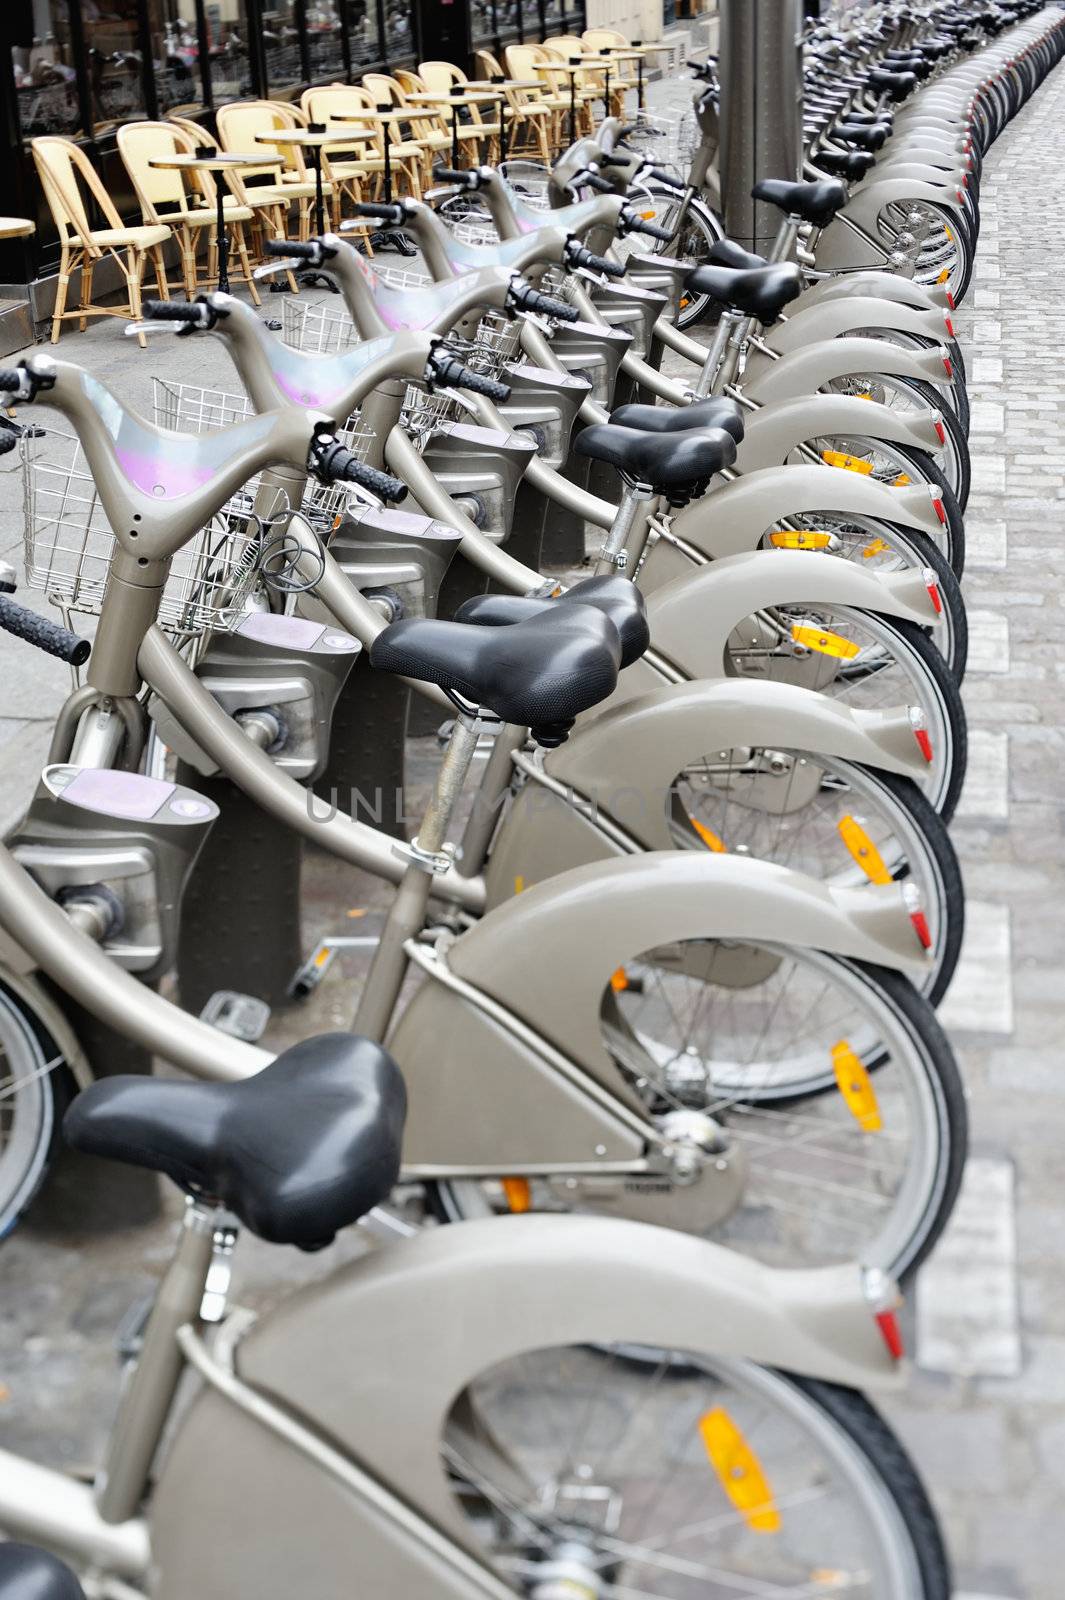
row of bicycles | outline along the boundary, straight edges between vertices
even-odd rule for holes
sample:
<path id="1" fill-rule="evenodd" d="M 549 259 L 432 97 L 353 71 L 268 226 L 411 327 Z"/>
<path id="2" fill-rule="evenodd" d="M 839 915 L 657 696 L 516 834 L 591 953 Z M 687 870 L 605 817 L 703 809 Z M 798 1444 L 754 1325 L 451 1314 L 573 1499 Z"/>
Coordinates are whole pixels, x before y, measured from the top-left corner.
<path id="1" fill-rule="evenodd" d="M 29 1211 L 60 1134 L 77 1151 L 165 1174 L 186 1196 L 178 1240 L 153 1304 L 124 1336 L 125 1381 L 113 1435 L 93 1484 L 0 1451 L 0 1592 L 17 1600 L 78 1593 L 64 1556 L 93 1596 L 337 1595 L 357 1579 L 377 1594 L 563 1600 L 858 1594 L 879 1600 L 948 1600 L 949 1560 L 918 1472 L 865 1393 L 902 1382 L 901 1293 L 950 1218 L 966 1153 L 965 1088 L 935 1011 L 958 962 L 965 901 L 948 827 L 965 775 L 964 509 L 969 487 L 965 370 L 952 319 L 973 270 L 983 157 L 1065 51 L 1063 13 L 1016 3 L 873 6 L 820 23 L 807 40 L 805 173 L 754 190 L 781 218 L 767 258 L 724 238 L 714 198 L 717 89 L 713 63 L 695 66 L 694 152 L 684 167 L 668 114 L 604 123 L 545 168 L 439 170 L 435 195 L 359 209 L 417 247 L 417 271 L 371 263 L 341 234 L 278 247 L 274 269 L 324 276 L 336 294 L 287 303 L 282 336 L 230 294 L 151 305 L 140 331 L 221 340 L 237 376 L 232 393 L 159 379 L 153 420 L 79 365 L 36 352 L 0 377 L 23 431 L 28 578 L 63 610 L 61 625 L 0 596 L 0 626 L 79 669 L 28 812 L 0 850 L 5 1074 L 0 1094 L 0 1231 Z M 259 1043 L 265 1010 L 239 988 L 209 924 L 242 903 L 249 942 L 272 944 L 284 860 L 255 853 L 248 802 L 287 840 L 394 887 L 347 1032 L 312 1035 L 274 1056 Z M 259 1317 L 228 1302 L 238 1232 L 314 1252 L 360 1223 L 366 1251 Z M 368 754 L 421 717 L 441 726 L 432 784 L 412 835 L 355 814 Z M 56 995 L 183 1076 L 115 1075 L 85 1063 Z M 202 1009 L 184 992 L 183 949 L 210 946 L 213 992 Z M 334 946 L 324 940 L 293 986 L 311 993 Z M 570 569 L 543 565 L 567 528 L 581 535 Z M 98 618 L 92 640 L 70 629 L 77 613 Z"/>

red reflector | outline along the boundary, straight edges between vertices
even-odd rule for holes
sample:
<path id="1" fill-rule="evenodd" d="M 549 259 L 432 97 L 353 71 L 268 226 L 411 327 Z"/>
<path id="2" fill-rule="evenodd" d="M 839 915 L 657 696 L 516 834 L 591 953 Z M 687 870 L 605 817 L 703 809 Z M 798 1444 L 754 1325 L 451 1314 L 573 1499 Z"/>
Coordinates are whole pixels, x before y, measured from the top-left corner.
<path id="1" fill-rule="evenodd" d="M 875 1313 L 875 1320 L 883 1338 L 885 1344 L 893 1360 L 901 1360 L 905 1353 L 903 1340 L 896 1313 L 891 1310 Z"/>
<path id="2" fill-rule="evenodd" d="M 946 295 L 947 303 L 951 310 L 956 309 L 956 302 L 952 292 L 947 288 Z"/>
<path id="3" fill-rule="evenodd" d="M 963 190 L 968 187 L 968 176 L 967 172 L 963 172 L 961 181 Z M 960 192 L 959 194 L 959 200 L 961 197 Z"/>
<path id="4" fill-rule="evenodd" d="M 964 195 L 962 189 L 959 188 L 956 192 L 957 199 L 960 205 L 964 200 Z"/>
<path id="5" fill-rule="evenodd" d="M 950 316 L 945 314 L 945 323 L 948 337 L 953 338 L 955 337 L 955 331 L 952 319 Z"/>
<path id="6" fill-rule="evenodd" d="M 946 437 L 946 433 L 945 426 L 942 421 L 936 420 L 934 424 L 940 444 L 945 443 Z"/>
<path id="7" fill-rule="evenodd" d="M 920 728 L 914 728 L 914 735 L 925 761 L 930 764 L 933 760 L 933 750 L 931 740 L 927 730 Z"/>
<path id="8" fill-rule="evenodd" d="M 936 497 L 933 501 L 933 505 L 939 520 L 944 526 L 947 525 L 947 517 L 942 499 Z"/>
<path id="9" fill-rule="evenodd" d="M 943 608 L 938 585 L 934 580 L 926 583 L 927 591 L 932 601 L 935 610 L 937 614 L 941 614 Z"/>
<path id="10" fill-rule="evenodd" d="M 952 379 L 953 373 L 951 360 L 949 356 L 946 356 L 942 359 L 947 377 Z"/>
<path id="11" fill-rule="evenodd" d="M 912 912 L 910 919 L 923 948 L 927 950 L 931 948 L 932 940 L 925 915 L 923 911 Z"/>

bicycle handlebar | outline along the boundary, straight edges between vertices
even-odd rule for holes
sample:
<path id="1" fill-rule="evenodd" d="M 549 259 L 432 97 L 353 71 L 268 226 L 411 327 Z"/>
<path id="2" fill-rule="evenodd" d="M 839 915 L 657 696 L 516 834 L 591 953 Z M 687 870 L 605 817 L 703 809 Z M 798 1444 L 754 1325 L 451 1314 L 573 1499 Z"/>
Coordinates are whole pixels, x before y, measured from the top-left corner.
<path id="1" fill-rule="evenodd" d="M 69 630 L 10 599 L 6 594 L 0 594 L 0 629 L 74 666 L 80 666 L 88 659 L 92 648 L 91 641 L 80 637 Z"/>
<path id="2" fill-rule="evenodd" d="M 0 391 L 14 393 L 21 392 L 26 374 L 24 369 L 0 369 Z"/>
<path id="3" fill-rule="evenodd" d="M 356 217 L 368 217 L 388 221 L 397 226 L 405 220 L 405 211 L 402 203 L 366 202 L 357 202 L 353 208 Z"/>
<path id="4" fill-rule="evenodd" d="M 599 193 L 613 193 L 613 185 L 599 174 L 589 172 L 573 180 L 571 187 L 577 188 L 588 187 Z"/>
<path id="5" fill-rule="evenodd" d="M 651 167 L 648 173 L 649 178 L 679 193 L 683 193 L 687 185 L 681 180 L 657 167 Z"/>
<path id="6" fill-rule="evenodd" d="M 483 395 L 499 403 L 504 403 L 510 399 L 512 391 L 509 386 L 478 373 L 467 367 L 442 347 L 438 346 L 432 353 L 427 364 L 425 378 L 430 387 L 456 388 Z"/>
<path id="7" fill-rule="evenodd" d="M 580 313 L 577 307 L 547 295 L 528 284 L 516 281 L 510 285 L 509 297 L 514 307 L 522 311 L 537 313 L 560 321 L 573 322 L 579 320 Z"/>
<path id="8" fill-rule="evenodd" d="M 315 439 L 309 452 L 308 463 L 311 470 L 325 483 L 351 482 L 367 490 L 382 500 L 400 502 L 407 496 L 407 487 L 402 481 L 364 463 L 330 434 L 320 434 Z"/>
<path id="9" fill-rule="evenodd" d="M 439 166 L 433 169 L 433 176 L 434 180 L 446 183 L 453 183 L 469 189 L 478 189 L 483 186 L 484 179 L 479 169 L 456 169 Z"/>
<path id="10" fill-rule="evenodd" d="M 633 232 L 642 233 L 661 241 L 667 242 L 672 239 L 673 235 L 672 231 L 647 220 L 627 206 L 618 220 L 625 232 Z"/>
<path id="11" fill-rule="evenodd" d="M 271 256 L 286 257 L 297 260 L 307 261 L 316 266 L 336 255 L 336 248 L 328 246 L 321 238 L 294 242 L 282 239 L 267 240 L 264 245 L 264 253 Z"/>
<path id="12" fill-rule="evenodd" d="M 626 271 L 625 265 L 598 256 L 571 240 L 567 245 L 566 256 L 566 264 L 573 267 L 581 267 L 598 272 L 613 278 L 622 278 Z"/>

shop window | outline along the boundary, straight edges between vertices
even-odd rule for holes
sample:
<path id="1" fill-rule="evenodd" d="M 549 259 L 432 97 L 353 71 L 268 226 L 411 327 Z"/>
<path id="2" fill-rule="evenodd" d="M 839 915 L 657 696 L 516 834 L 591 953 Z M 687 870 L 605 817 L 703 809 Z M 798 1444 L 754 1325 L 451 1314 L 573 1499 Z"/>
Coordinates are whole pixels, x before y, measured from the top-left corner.
<path id="1" fill-rule="evenodd" d="M 252 97 L 256 92 L 253 82 L 248 45 L 249 29 L 245 0 L 207 0 L 204 7 L 207 29 L 212 94 L 215 104 Z"/>
<path id="2" fill-rule="evenodd" d="M 358 69 L 381 61 L 384 56 L 378 25 L 378 12 L 375 0 L 344 0 L 352 70 L 357 75 Z"/>
<path id="3" fill-rule="evenodd" d="M 295 0 L 271 0 L 262 9 L 262 31 L 268 95 L 277 98 L 290 98 L 301 85 L 304 78 L 299 28 Z"/>
<path id="4" fill-rule="evenodd" d="M 385 0 L 384 7 L 384 58 L 386 62 L 400 62 L 405 59 L 416 57 L 417 51 L 413 29 L 414 7 L 410 0 Z"/>
<path id="5" fill-rule="evenodd" d="M 139 0 L 79 0 L 94 134 L 105 134 L 124 122 L 145 117 L 144 70 Z"/>
<path id="6" fill-rule="evenodd" d="M 170 112 L 193 113 L 203 105 L 204 98 L 195 0 L 147 0 L 148 30 L 159 113 L 163 117 Z"/>
<path id="7" fill-rule="evenodd" d="M 306 17 L 310 83 L 327 83 L 333 81 L 345 81 L 346 73 L 341 37 L 341 26 L 337 0 L 307 0 Z"/>
<path id="8" fill-rule="evenodd" d="M 13 7 L 13 18 L 8 20 L 12 41 L 12 63 L 22 136 L 26 139 L 44 135 L 78 136 L 83 133 L 76 83 L 75 53 L 71 38 L 68 7 L 64 0 L 2 0 Z"/>
<path id="9" fill-rule="evenodd" d="M 495 6 L 492 0 L 470 0 L 470 15 L 471 37 L 474 45 L 489 45 L 496 35 Z"/>
<path id="10" fill-rule="evenodd" d="M 542 26 L 540 10 L 538 0 L 521 0 L 521 7 L 524 38 L 526 42 L 538 42 L 542 37 Z"/>

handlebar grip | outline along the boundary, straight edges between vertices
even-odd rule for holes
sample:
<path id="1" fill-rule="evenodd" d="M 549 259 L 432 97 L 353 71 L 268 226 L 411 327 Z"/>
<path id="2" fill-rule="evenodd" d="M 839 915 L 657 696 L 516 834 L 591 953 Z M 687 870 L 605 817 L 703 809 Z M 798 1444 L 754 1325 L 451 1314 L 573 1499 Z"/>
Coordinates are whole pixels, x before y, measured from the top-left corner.
<path id="1" fill-rule="evenodd" d="M 372 217 L 377 219 L 389 221 L 398 224 L 404 220 L 404 214 L 403 207 L 397 203 L 390 204 L 382 202 L 358 202 L 353 207 L 354 214 L 358 216 Z"/>
<path id="2" fill-rule="evenodd" d="M 609 277 L 620 278 L 624 276 L 626 271 L 626 266 L 599 256 L 581 247 L 575 255 L 574 260 L 575 265 L 599 272 Z"/>
<path id="3" fill-rule="evenodd" d="M 596 158 L 598 165 L 602 167 L 607 166 L 628 167 L 633 159 L 631 156 L 618 156 L 612 153 L 605 153 L 600 155 Z"/>
<path id="4" fill-rule="evenodd" d="M 575 181 L 575 187 L 579 188 L 584 187 L 590 188 L 594 191 L 600 193 L 614 193 L 613 185 L 606 179 L 599 174 L 587 173 Z"/>
<path id="5" fill-rule="evenodd" d="M 473 393 L 477 393 L 503 404 L 510 399 L 512 391 L 509 386 L 478 373 L 467 367 L 463 363 L 441 351 L 436 351 L 434 358 L 434 382 L 438 385 L 466 390 Z"/>
<path id="6" fill-rule="evenodd" d="M 92 647 L 91 641 L 80 637 L 69 630 L 21 605 L 4 595 L 0 595 L 0 629 L 74 666 L 82 665 L 89 657 Z"/>
<path id="7" fill-rule="evenodd" d="M 627 220 L 626 226 L 628 230 L 647 235 L 660 241 L 667 242 L 673 238 L 673 232 L 645 219 L 637 214 L 632 220 Z"/>
<path id="8" fill-rule="evenodd" d="M 648 174 L 649 178 L 677 192 L 683 193 L 686 187 L 685 183 L 673 175 L 657 167 L 652 167 Z"/>
<path id="9" fill-rule="evenodd" d="M 557 321 L 576 322 L 580 317 L 579 309 L 573 305 L 537 291 L 533 291 L 535 298 L 526 308 L 543 315 L 550 317 Z"/>
<path id="10" fill-rule="evenodd" d="M 407 487 L 402 481 L 364 463 L 344 446 L 335 441 L 328 443 L 320 440 L 312 450 L 311 461 L 316 474 L 326 483 L 348 482 L 355 483 L 381 499 L 399 502 L 407 496 Z"/>
<path id="11" fill-rule="evenodd" d="M 147 320 L 163 322 L 177 322 L 199 327 L 208 327 L 217 317 L 208 306 L 201 302 L 188 302 L 148 300 L 142 304 L 142 315 Z"/>
<path id="12" fill-rule="evenodd" d="M 25 373 L 20 369 L 0 369 L 0 392 L 16 392 L 21 389 Z"/>
<path id="13" fill-rule="evenodd" d="M 433 176 L 434 180 L 458 184 L 472 189 L 480 186 L 481 180 L 479 172 L 473 169 L 460 170 L 437 165 L 433 170 Z"/>
<path id="14" fill-rule="evenodd" d="M 317 264 L 321 258 L 334 254 L 320 240 L 298 241 L 290 241 L 283 239 L 271 239 L 264 242 L 264 253 L 268 255 L 310 261 Z"/>

